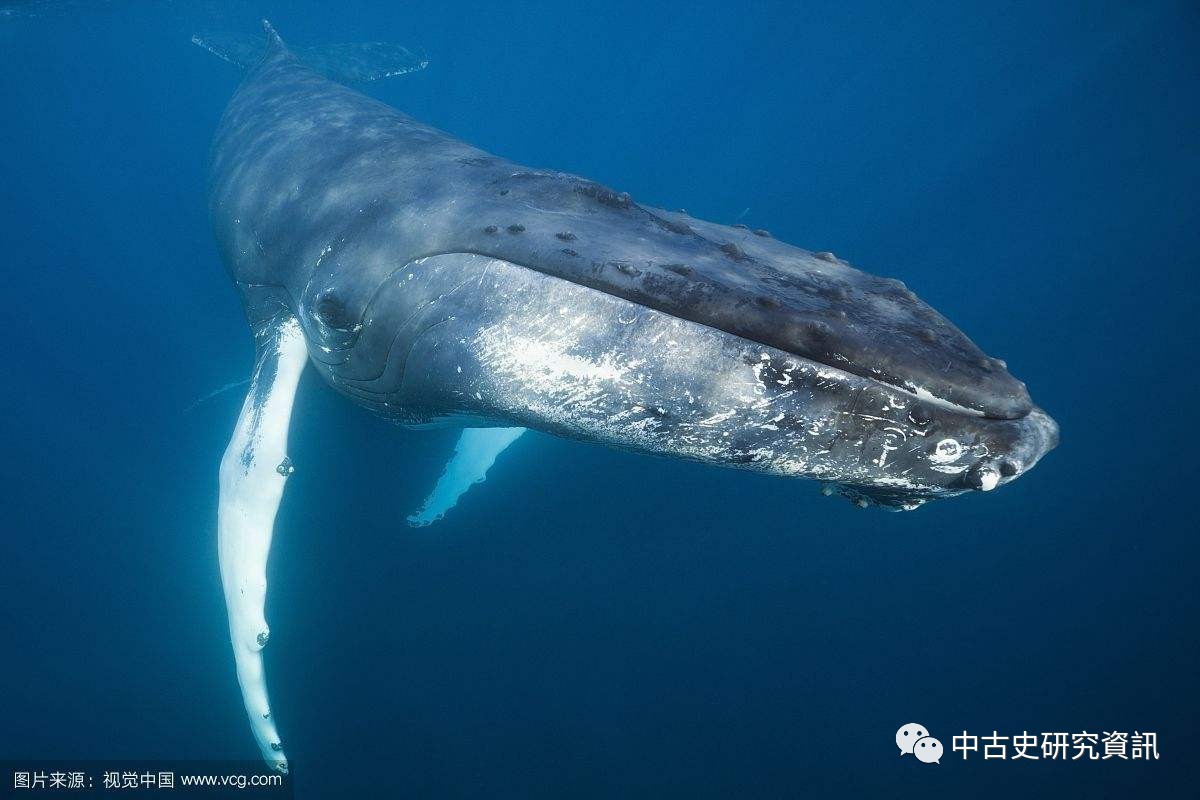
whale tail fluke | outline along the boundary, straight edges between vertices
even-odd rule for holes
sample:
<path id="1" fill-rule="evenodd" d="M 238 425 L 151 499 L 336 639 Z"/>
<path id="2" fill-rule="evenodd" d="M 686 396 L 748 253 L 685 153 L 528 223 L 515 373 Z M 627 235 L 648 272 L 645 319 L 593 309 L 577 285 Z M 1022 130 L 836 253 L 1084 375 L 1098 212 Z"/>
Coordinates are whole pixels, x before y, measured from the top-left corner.
<path id="1" fill-rule="evenodd" d="M 422 51 L 386 42 L 361 42 L 289 48 L 299 61 L 330 79 L 345 84 L 363 83 L 419 71 L 427 66 L 428 60 Z M 210 32 L 193 34 L 190 41 L 227 62 L 246 70 L 256 66 L 272 46 L 284 47 L 282 40 L 271 24 L 264 20 L 265 37 L 233 32 Z"/>

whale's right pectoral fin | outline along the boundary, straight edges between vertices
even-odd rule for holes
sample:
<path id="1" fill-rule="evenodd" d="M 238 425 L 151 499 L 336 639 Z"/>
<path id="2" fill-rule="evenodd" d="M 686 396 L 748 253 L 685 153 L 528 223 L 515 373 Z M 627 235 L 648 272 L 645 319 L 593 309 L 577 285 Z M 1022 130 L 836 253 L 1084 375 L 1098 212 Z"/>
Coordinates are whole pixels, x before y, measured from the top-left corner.
<path id="1" fill-rule="evenodd" d="M 415 526 L 429 525 L 442 518 L 447 511 L 454 507 L 460 497 L 473 485 L 482 481 L 500 453 L 525 432 L 525 428 L 468 428 L 463 430 L 452 457 L 434 488 L 418 512 L 408 517 L 408 522 Z"/>
<path id="2" fill-rule="evenodd" d="M 265 620 L 266 566 L 275 519 L 285 484 L 293 469 L 287 455 L 287 436 L 296 389 L 307 358 L 307 348 L 298 322 L 289 315 L 275 318 L 256 329 L 256 359 L 247 396 L 221 463 L 218 520 L 219 559 L 237 674 L 252 731 L 267 763 L 284 773 L 288 768 L 269 703 L 261 652 L 270 634 Z"/>

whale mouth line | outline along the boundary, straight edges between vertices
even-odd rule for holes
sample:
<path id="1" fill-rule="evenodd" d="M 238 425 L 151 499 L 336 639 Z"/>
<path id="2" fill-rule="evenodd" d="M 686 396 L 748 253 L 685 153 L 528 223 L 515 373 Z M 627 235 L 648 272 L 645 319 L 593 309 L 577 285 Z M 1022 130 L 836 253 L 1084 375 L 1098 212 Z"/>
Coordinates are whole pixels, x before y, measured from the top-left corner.
<path id="1" fill-rule="evenodd" d="M 988 418 L 984 412 L 958 404 L 935 395 L 923 388 L 915 385 L 897 386 L 891 383 L 874 378 L 869 378 L 880 385 L 899 390 L 917 399 L 928 403 L 949 412 L 980 418 Z M 1020 419 L 1027 416 L 1029 412 L 1016 418 Z"/>

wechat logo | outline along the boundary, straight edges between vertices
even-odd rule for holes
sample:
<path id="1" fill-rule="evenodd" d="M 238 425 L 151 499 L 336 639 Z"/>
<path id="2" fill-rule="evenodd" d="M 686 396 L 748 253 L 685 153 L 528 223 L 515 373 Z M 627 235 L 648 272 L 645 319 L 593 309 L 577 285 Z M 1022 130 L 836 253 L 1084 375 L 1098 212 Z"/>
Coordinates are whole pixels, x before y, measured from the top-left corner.
<path id="1" fill-rule="evenodd" d="M 943 753 L 943 745 L 939 740 L 931 736 L 925 727 L 917 723 L 909 723 L 902 726 L 897 730 L 895 739 L 901 755 L 914 754 L 919 761 L 925 763 L 939 763 Z"/>

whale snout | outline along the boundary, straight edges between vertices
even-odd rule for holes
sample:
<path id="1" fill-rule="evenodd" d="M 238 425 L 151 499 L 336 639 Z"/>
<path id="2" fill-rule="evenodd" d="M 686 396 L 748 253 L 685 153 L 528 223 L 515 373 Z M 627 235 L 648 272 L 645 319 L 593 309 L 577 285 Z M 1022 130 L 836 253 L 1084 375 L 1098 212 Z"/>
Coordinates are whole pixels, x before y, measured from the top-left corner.
<path id="1" fill-rule="evenodd" d="M 1040 409 L 1035 409 L 1037 420 L 1043 431 L 1046 444 L 1046 452 L 1057 447 L 1060 440 L 1060 430 L 1056 421 Z"/>
<path id="2" fill-rule="evenodd" d="M 1059 428 L 1056 422 L 1041 409 L 1034 407 L 1024 418 L 1003 423 L 1012 429 L 1010 446 L 993 456 L 982 458 L 963 475 L 966 488 L 981 491 L 990 491 L 1019 477 L 1032 468 L 1045 455 L 1059 444 Z"/>
<path id="3" fill-rule="evenodd" d="M 941 407 L 918 407 L 909 408 L 908 420 L 919 419 L 920 426 L 909 429 L 909 437 L 897 437 L 896 446 L 884 457 L 867 462 L 873 467 L 848 481 L 831 483 L 826 494 L 837 492 L 859 507 L 877 506 L 889 510 L 912 510 L 931 500 L 974 492 L 990 492 L 1019 478 L 1032 469 L 1059 441 L 1059 426 L 1045 411 L 1035 406 L 1020 418 L 999 420 Z M 885 430 L 896 430 L 893 420 L 877 423 Z"/>

